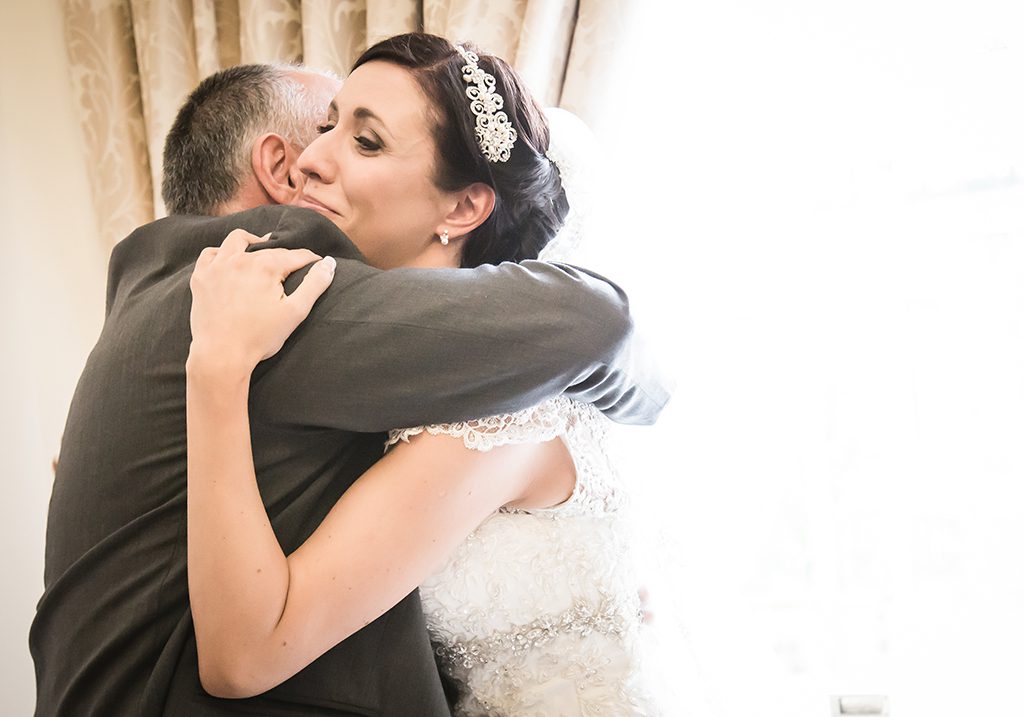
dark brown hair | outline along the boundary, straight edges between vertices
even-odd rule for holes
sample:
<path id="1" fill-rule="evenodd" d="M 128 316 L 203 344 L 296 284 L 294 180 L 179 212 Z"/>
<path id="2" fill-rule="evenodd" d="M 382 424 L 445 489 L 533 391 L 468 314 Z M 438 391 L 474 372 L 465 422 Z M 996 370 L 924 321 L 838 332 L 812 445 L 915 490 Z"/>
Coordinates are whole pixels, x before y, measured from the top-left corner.
<path id="1" fill-rule="evenodd" d="M 387 61 L 408 69 L 435 110 L 433 131 L 437 148 L 434 183 L 443 191 L 455 191 L 481 181 L 494 189 L 496 201 L 491 216 L 472 232 L 463 249 L 462 266 L 466 267 L 535 258 L 563 224 L 569 207 L 557 170 L 545 155 L 550 139 L 548 125 L 540 108 L 517 74 L 504 60 L 465 43 L 460 46 L 479 55 L 478 66 L 496 78 L 495 90 L 504 100 L 504 108 L 518 136 L 508 162 L 491 162 L 482 154 L 475 135 L 475 117 L 471 111 L 462 69 L 466 63 L 453 44 L 441 37 L 423 33 L 409 33 L 384 40 L 367 49 L 357 60 L 352 69 L 374 60 Z"/>

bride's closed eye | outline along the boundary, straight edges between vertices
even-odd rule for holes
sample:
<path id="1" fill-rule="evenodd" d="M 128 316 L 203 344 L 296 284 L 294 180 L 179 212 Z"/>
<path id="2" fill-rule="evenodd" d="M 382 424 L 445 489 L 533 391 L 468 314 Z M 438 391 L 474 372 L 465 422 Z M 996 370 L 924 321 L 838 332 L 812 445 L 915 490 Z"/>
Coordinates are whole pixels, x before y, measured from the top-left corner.
<path id="1" fill-rule="evenodd" d="M 381 143 L 372 138 L 359 135 L 353 137 L 359 148 L 364 151 L 373 152 L 380 150 L 382 147 Z"/>
<path id="2" fill-rule="evenodd" d="M 318 125 L 316 128 L 316 132 L 319 134 L 324 134 L 334 129 L 335 125 L 333 124 L 325 124 L 323 125 Z"/>

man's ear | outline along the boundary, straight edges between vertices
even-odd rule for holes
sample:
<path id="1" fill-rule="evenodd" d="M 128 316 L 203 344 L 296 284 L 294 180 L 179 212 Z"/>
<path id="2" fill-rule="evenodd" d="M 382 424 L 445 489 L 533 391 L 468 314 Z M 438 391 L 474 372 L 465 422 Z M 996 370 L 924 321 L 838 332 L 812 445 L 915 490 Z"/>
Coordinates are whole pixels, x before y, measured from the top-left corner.
<path id="1" fill-rule="evenodd" d="M 495 202 L 495 194 L 493 188 L 483 182 L 475 182 L 465 189 L 455 193 L 457 200 L 457 204 L 445 218 L 437 231 L 438 235 L 446 229 L 453 239 L 461 237 L 471 232 L 489 218 L 494 208 Z"/>
<path id="2" fill-rule="evenodd" d="M 296 181 L 294 167 L 299 151 L 278 134 L 268 133 L 261 136 L 254 142 L 252 152 L 252 164 L 254 175 L 264 194 L 273 202 L 279 204 L 289 204 L 301 190 L 301 183 Z"/>

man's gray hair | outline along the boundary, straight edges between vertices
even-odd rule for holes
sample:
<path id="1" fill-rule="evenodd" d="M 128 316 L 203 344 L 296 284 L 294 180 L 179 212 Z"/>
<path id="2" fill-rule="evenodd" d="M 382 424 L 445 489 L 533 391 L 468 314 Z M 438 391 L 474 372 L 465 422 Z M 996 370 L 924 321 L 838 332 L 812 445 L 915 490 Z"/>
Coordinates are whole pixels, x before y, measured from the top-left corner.
<path id="1" fill-rule="evenodd" d="M 296 66 L 253 64 L 227 68 L 204 79 L 188 97 L 179 112 L 165 142 L 163 166 L 162 194 L 168 213 L 210 215 L 235 196 L 240 186 L 252 174 L 251 153 L 255 140 L 266 132 L 276 133 L 298 148 L 305 148 L 316 136 L 318 125 L 323 123 L 329 99 L 318 97 L 289 73 L 297 71 L 313 72 Z"/>

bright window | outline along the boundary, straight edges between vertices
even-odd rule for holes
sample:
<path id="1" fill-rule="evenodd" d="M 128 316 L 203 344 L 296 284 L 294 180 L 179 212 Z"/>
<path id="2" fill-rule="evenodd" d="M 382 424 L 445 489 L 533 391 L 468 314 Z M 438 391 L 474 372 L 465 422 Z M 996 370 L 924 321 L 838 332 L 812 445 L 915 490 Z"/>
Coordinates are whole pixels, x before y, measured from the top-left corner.
<path id="1" fill-rule="evenodd" d="M 681 616 L 701 679 L 720 715 L 827 715 L 833 694 L 888 694 L 893 715 L 1005 714 L 1017 704 L 1024 636 L 1024 282 L 1024 6 L 1015 2 L 722 2 L 656 4 L 632 31 L 611 121 L 600 130 L 613 155 L 597 265 L 625 285 L 678 382 L 674 403 L 659 427 L 622 431 L 627 479 L 637 482 L 645 517 L 658 519 L 659 565 L 668 568 L 660 610 Z"/>

